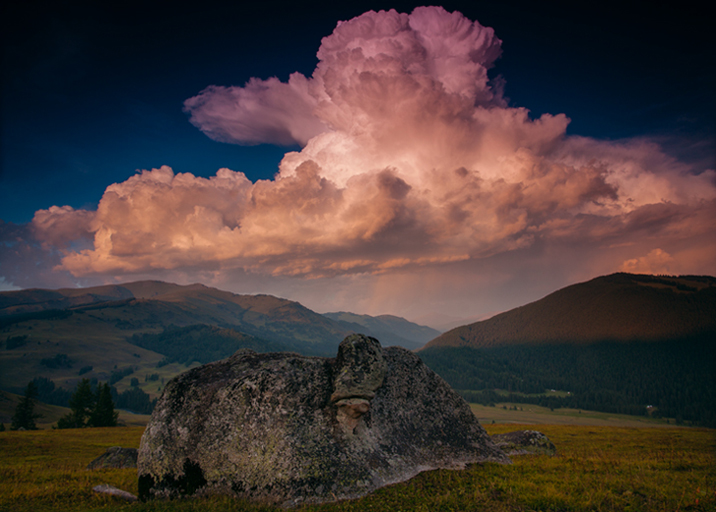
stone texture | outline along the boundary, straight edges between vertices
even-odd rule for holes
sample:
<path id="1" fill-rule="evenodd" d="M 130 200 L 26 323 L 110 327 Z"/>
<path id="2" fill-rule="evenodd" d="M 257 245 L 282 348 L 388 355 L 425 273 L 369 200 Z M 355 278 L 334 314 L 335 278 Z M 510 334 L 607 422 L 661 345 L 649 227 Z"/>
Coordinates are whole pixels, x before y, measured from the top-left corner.
<path id="1" fill-rule="evenodd" d="M 464 400 L 414 354 L 400 347 L 381 348 L 377 340 L 354 334 L 342 342 L 336 359 L 308 357 L 290 353 L 257 354 L 243 349 L 227 359 L 190 370 L 170 381 L 160 399 L 140 443 L 138 468 L 140 499 L 196 494 L 224 494 L 287 506 L 359 497 L 385 485 L 409 479 L 421 471 L 439 468 L 462 468 L 467 464 L 491 461 L 509 464 L 509 458 L 494 445 Z"/>
<path id="2" fill-rule="evenodd" d="M 138 449 L 134 448 L 124 448 L 117 446 L 106 449 L 105 453 L 95 459 L 88 465 L 86 469 L 91 470 L 97 469 L 112 468 L 120 469 L 129 468 L 137 468 Z"/>
<path id="3" fill-rule="evenodd" d="M 543 454 L 552 456 L 556 454 L 556 448 L 546 435 L 540 432 L 531 430 L 521 430 L 503 434 L 495 434 L 491 436 L 494 444 L 510 456 Z"/>
<path id="4" fill-rule="evenodd" d="M 96 493 L 109 495 L 126 501 L 131 502 L 138 501 L 138 498 L 134 495 L 128 492 L 106 484 L 94 486 L 92 490 Z"/>

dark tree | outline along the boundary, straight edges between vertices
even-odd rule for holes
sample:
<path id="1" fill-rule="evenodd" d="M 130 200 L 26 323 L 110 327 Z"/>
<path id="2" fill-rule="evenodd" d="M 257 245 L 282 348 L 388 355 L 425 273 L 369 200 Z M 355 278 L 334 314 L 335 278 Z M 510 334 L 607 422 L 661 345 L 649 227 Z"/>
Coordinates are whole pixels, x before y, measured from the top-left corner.
<path id="1" fill-rule="evenodd" d="M 100 383 L 98 386 L 95 405 L 89 418 L 88 425 L 94 427 L 112 427 L 117 425 L 118 412 L 115 411 L 111 393 L 110 386 L 106 383 Z"/>
<path id="2" fill-rule="evenodd" d="M 26 430 L 36 430 L 35 419 L 41 417 L 41 415 L 34 413 L 34 408 L 37 402 L 37 389 L 34 382 L 29 382 L 27 386 L 24 397 L 20 401 L 16 407 L 15 414 L 12 418 L 11 429 L 16 430 L 22 428 Z"/>
<path id="3" fill-rule="evenodd" d="M 71 412 L 59 419 L 57 426 L 61 429 L 64 428 L 78 428 L 85 427 L 95 405 L 95 397 L 91 389 L 89 380 L 85 378 L 78 385 L 70 400 L 70 406 Z"/>

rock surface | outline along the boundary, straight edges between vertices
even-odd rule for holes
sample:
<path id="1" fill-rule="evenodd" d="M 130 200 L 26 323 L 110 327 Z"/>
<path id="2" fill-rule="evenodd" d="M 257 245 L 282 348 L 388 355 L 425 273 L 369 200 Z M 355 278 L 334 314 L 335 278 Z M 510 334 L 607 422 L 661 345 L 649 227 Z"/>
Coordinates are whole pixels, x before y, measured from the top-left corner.
<path id="1" fill-rule="evenodd" d="M 88 465 L 86 469 L 91 470 L 109 468 L 123 469 L 128 468 L 137 468 L 138 449 L 134 448 L 123 448 L 118 446 L 107 448 L 105 453 L 95 459 Z"/>
<path id="2" fill-rule="evenodd" d="M 509 456 L 543 454 L 552 456 L 556 454 L 556 448 L 546 435 L 540 432 L 531 430 L 523 430 L 502 434 L 495 434 L 491 436 L 494 443 Z"/>
<path id="3" fill-rule="evenodd" d="M 93 491 L 99 494 L 104 494 L 116 497 L 123 500 L 131 502 L 138 501 L 138 498 L 134 495 L 128 492 L 106 484 L 96 485 L 98 486 L 93 487 Z"/>
<path id="4" fill-rule="evenodd" d="M 462 468 L 467 464 L 489 461 L 509 463 L 509 458 L 494 445 L 464 400 L 412 353 L 399 347 L 381 348 L 376 339 L 354 334 L 342 341 L 336 359 L 306 357 L 291 353 L 258 354 L 243 349 L 227 359 L 190 370 L 169 382 L 156 407 L 140 443 L 138 468 L 140 499 L 196 494 L 224 494 L 287 506 L 359 497 L 391 483 L 407 480 L 421 471 L 439 468 Z"/>

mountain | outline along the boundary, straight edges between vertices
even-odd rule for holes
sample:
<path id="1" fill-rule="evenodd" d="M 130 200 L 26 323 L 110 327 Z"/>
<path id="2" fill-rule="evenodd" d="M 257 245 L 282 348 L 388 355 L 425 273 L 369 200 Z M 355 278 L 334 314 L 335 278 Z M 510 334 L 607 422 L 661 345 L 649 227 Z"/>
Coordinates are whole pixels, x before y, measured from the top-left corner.
<path id="1" fill-rule="evenodd" d="M 651 341 L 675 339 L 697 335 L 716 334 L 716 278 L 705 276 L 682 276 L 678 277 L 637 275 L 617 273 L 561 289 L 535 302 L 497 315 L 487 320 L 452 329 L 429 342 L 424 348 L 449 346 L 488 347 L 513 344 L 566 343 L 582 344 L 605 340 L 618 341 Z"/>
<path id="2" fill-rule="evenodd" d="M 336 322 L 342 327 L 347 330 L 372 336 L 380 340 L 382 346 L 398 345 L 413 350 L 422 347 L 425 343 L 439 335 L 440 331 L 411 322 L 403 318 L 391 315 L 383 315 L 377 316 L 361 315 L 347 312 L 324 313 L 324 316 Z"/>
<path id="3" fill-rule="evenodd" d="M 162 387 L 148 377 L 156 374 L 165 381 L 190 366 L 225 357 L 242 347 L 263 351 L 289 350 L 309 355 L 335 355 L 337 347 L 349 331 L 336 322 L 314 312 L 296 302 L 267 295 L 239 295 L 198 284 L 185 286 L 155 281 L 140 282 L 80 289 L 43 290 L 35 289 L 0 293 L 0 388 L 20 393 L 29 380 L 38 377 L 46 378 L 67 390 L 72 390 L 78 380 L 84 377 L 113 382 L 120 392 L 129 389 L 131 379 L 138 378 L 140 388 L 155 397 Z"/>
<path id="4" fill-rule="evenodd" d="M 296 350 L 320 352 L 332 351 L 347 333 L 333 322 L 296 302 L 267 295 L 239 295 L 198 284 L 183 286 L 155 281 L 143 281 L 127 284 L 78 289 L 44 290 L 26 290 L 0 293 L 0 327 L 47 318 L 67 323 L 71 316 L 83 315 L 81 324 L 102 324 L 103 329 L 126 332 L 163 329 L 172 326 L 184 326 L 202 324 L 236 329 L 250 335 L 286 344 Z"/>
<path id="5" fill-rule="evenodd" d="M 419 352 L 420 358 L 470 401 L 488 404 L 499 402 L 540 404 L 552 408 L 561 407 L 673 418 L 678 422 L 688 421 L 708 426 L 716 426 L 716 371 L 716 279 L 708 276 L 651 276 L 620 273 L 601 277 L 559 290 L 538 301 L 483 321 L 453 329 L 432 340 Z"/>
<path id="6" fill-rule="evenodd" d="M 109 285 L 87 288 L 73 288 L 53 290 L 31 289 L 9 292 L 0 292 L 0 317 L 25 313 L 29 313 L 55 309 L 63 309 L 96 303 L 134 298 L 141 299 L 155 297 L 182 288 L 180 285 L 156 281 L 143 281 L 120 285 Z"/>

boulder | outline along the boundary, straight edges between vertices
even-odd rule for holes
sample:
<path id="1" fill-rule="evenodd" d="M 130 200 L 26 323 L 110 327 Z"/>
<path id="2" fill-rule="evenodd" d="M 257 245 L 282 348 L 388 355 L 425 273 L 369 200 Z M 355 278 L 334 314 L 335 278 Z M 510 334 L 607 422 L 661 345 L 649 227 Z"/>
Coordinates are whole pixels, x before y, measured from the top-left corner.
<path id="1" fill-rule="evenodd" d="M 293 353 L 258 354 L 244 348 L 227 359 L 192 369 L 169 382 L 155 408 L 140 444 L 138 466 L 140 499 L 198 494 L 223 494 L 287 506 L 360 497 L 386 485 L 406 480 L 422 471 L 440 468 L 460 469 L 471 463 L 493 462 L 510 463 L 509 458 L 493 444 L 465 401 L 412 353 L 399 347 L 382 348 L 377 340 L 361 335 L 351 335 L 341 343 L 336 359 L 301 356 Z"/>
<path id="2" fill-rule="evenodd" d="M 556 448 L 546 435 L 540 432 L 532 430 L 521 430 L 503 434 L 495 434 L 491 436 L 494 443 L 509 456 L 524 455 L 543 454 L 552 456 L 556 454 Z"/>
<path id="3" fill-rule="evenodd" d="M 111 496 L 130 502 L 134 502 L 138 500 L 136 496 L 128 492 L 106 484 L 102 484 L 93 487 L 93 492 L 97 493 Z"/>
<path id="4" fill-rule="evenodd" d="M 86 469 L 90 470 L 110 468 L 118 469 L 131 468 L 137 468 L 138 449 L 134 448 L 123 448 L 118 446 L 107 448 L 106 452 L 90 462 Z"/>

